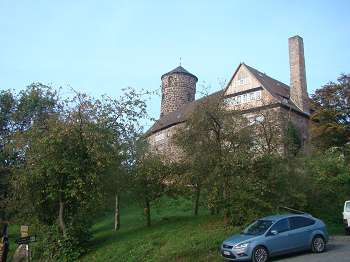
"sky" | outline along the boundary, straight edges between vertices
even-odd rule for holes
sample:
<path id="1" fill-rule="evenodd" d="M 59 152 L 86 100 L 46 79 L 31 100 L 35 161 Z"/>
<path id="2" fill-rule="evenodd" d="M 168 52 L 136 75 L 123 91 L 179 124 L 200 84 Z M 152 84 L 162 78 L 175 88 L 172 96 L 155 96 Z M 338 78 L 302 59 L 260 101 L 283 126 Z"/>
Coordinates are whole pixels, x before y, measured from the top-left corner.
<path id="1" fill-rule="evenodd" d="M 96 97 L 105 94 L 117 98 L 122 92 L 123 88 L 130 86 L 138 90 L 160 90 L 160 76 L 178 66 L 181 56 L 182 66 L 199 78 L 197 87 L 206 86 L 211 91 L 220 90 L 223 81 L 229 80 L 239 63 L 243 62 L 289 85 L 288 37 L 300 35 L 304 40 L 308 92 L 312 94 L 315 90 L 330 81 L 335 81 L 341 73 L 350 73 L 350 0 L 289 0 L 249 0 L 245 1 L 225 0 L 208 1 L 204 0 L 149 1 L 131 0 L 62 0 L 58 1 L 38 0 L 0 0 L 0 90 L 11 89 L 18 91 L 35 82 L 39 82 L 66 89 L 72 88 Z M 160 97 L 155 95 L 148 102 L 148 110 L 151 116 L 158 118 L 160 110 Z"/>

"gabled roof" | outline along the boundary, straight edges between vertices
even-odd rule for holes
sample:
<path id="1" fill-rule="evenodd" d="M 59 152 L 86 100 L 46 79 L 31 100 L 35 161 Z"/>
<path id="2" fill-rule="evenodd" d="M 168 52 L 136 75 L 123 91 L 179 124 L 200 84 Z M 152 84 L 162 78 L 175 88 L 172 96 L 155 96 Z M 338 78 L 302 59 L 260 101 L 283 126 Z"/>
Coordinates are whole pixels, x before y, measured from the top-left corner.
<path id="1" fill-rule="evenodd" d="M 232 81 L 242 65 L 244 65 L 253 76 L 259 81 L 263 88 L 265 88 L 276 100 L 276 102 L 281 103 L 286 106 L 287 106 L 300 113 L 305 113 L 296 106 L 290 99 L 290 87 L 287 85 L 263 73 L 252 67 L 251 67 L 244 63 L 241 63 L 237 68 L 234 73 L 232 77 L 225 90 L 226 93 L 226 91 Z"/>
<path id="2" fill-rule="evenodd" d="M 156 132 L 167 128 L 177 124 L 185 122 L 190 115 L 198 104 L 206 99 L 210 99 L 214 97 L 223 96 L 225 93 L 235 75 L 243 64 L 249 71 L 272 96 L 276 99 L 276 103 L 280 104 L 306 116 L 309 114 L 301 111 L 290 99 L 290 87 L 287 85 L 277 80 L 272 78 L 265 74 L 243 63 L 241 63 L 237 68 L 234 73 L 231 79 L 223 90 L 218 91 L 210 95 L 206 96 L 194 101 L 184 105 L 179 109 L 164 116 L 163 116 L 154 123 L 151 128 L 147 131 L 145 135 L 148 136 Z M 163 75 L 162 77 L 169 74 L 176 73 L 181 73 L 193 75 L 186 70 L 180 66 L 179 67 Z"/>
<path id="3" fill-rule="evenodd" d="M 265 74 L 245 64 L 244 64 L 251 74 L 253 74 L 256 79 L 276 98 L 276 96 L 283 97 L 289 99 L 290 95 L 290 87 L 287 85 L 277 80 L 272 78 Z"/>
<path id="4" fill-rule="evenodd" d="M 181 66 L 179 66 L 172 70 L 166 73 L 161 76 L 161 79 L 166 76 L 168 75 L 175 74 L 183 74 L 188 75 L 194 77 L 198 82 L 198 78 L 196 76 L 189 72 L 180 65 Z"/>

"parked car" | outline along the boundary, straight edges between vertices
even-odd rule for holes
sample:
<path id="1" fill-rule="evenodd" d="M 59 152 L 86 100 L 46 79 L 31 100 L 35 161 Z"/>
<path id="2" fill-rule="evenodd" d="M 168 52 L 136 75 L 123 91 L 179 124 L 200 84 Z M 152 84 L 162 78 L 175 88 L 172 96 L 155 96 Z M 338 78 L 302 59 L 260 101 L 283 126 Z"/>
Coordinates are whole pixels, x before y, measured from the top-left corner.
<path id="1" fill-rule="evenodd" d="M 221 256 L 227 261 L 242 261 L 251 260 L 254 262 L 264 262 L 268 261 L 269 257 L 304 250 L 311 250 L 316 253 L 320 253 L 324 251 L 328 240 L 328 234 L 325 223 L 319 219 L 315 218 L 308 214 L 284 214 L 270 216 L 259 219 L 250 225 L 243 231 L 240 234 L 234 235 L 224 241 L 221 246 Z"/>
<path id="2" fill-rule="evenodd" d="M 350 234 L 350 200 L 348 201 L 346 201 L 344 205 L 343 216 L 343 221 L 345 230 L 347 234 Z"/>

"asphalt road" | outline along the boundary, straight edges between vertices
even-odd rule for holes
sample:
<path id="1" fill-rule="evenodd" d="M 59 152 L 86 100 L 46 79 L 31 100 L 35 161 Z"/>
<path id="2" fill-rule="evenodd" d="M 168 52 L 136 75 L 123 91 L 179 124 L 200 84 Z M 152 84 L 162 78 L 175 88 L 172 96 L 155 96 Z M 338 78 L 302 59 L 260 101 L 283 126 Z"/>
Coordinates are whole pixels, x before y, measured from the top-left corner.
<path id="1" fill-rule="evenodd" d="M 315 254 L 307 252 L 279 257 L 273 259 L 271 260 L 275 262 L 277 261 L 290 262 L 345 262 L 350 262 L 350 236 L 336 236 L 331 238 L 327 244 L 327 248 L 325 252 L 320 254 Z"/>

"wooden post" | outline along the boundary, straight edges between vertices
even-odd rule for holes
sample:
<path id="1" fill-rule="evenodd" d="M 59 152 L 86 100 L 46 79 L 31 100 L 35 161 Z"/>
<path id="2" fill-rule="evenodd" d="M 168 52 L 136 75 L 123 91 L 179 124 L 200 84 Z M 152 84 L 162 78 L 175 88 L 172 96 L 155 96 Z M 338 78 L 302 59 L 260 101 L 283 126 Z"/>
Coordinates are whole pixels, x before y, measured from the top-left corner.
<path id="1" fill-rule="evenodd" d="M 116 207 L 115 205 L 115 219 L 114 230 L 116 231 L 120 229 L 120 203 L 119 194 L 116 194 L 115 203 Z"/>

